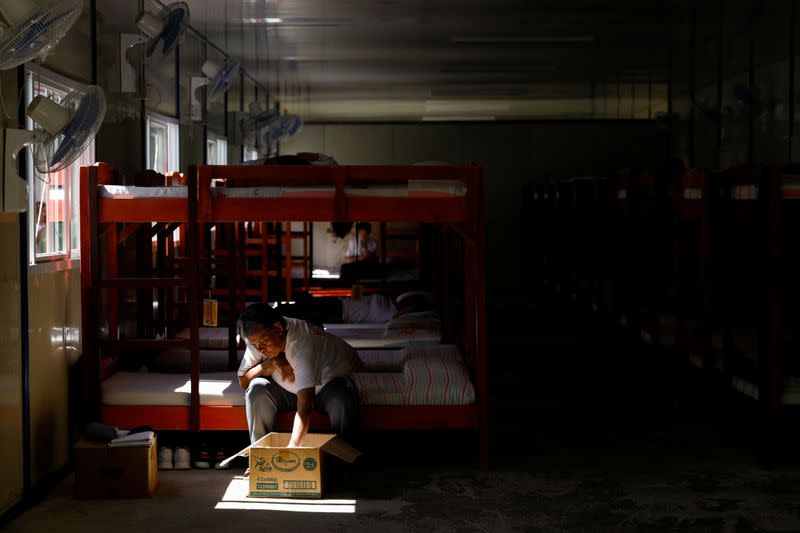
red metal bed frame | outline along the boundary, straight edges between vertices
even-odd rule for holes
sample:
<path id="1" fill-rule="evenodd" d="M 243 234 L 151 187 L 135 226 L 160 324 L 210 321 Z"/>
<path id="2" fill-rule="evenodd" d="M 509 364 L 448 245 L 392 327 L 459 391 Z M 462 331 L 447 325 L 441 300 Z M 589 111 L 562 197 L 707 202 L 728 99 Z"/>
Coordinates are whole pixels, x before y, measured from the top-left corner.
<path id="1" fill-rule="evenodd" d="M 187 178 L 188 198 L 98 199 L 97 186 L 114 182 L 117 176 L 112 168 L 103 164 L 81 168 L 81 214 L 83 341 L 88 360 L 87 383 L 87 405 L 96 419 L 124 427 L 146 424 L 163 430 L 244 430 L 247 426 L 243 407 L 200 406 L 198 265 L 200 255 L 199 228 L 204 223 L 295 220 L 308 221 L 412 221 L 441 223 L 464 241 L 464 355 L 476 383 L 476 404 L 463 406 L 363 406 L 360 411 L 361 427 L 366 430 L 467 429 L 478 430 L 480 467 L 488 466 L 488 417 L 485 297 L 485 227 L 481 168 L 477 167 L 371 166 L 311 167 L 285 166 L 191 166 Z M 191 406 L 102 406 L 100 397 L 101 369 L 100 345 L 118 348 L 134 346 L 147 348 L 188 347 L 191 352 Z M 189 340 L 124 340 L 116 337 L 117 316 L 109 317 L 109 339 L 100 339 L 98 308 L 101 289 L 123 286 L 130 287 L 188 286 L 190 334 Z M 186 228 L 187 256 L 198 258 L 184 279 L 116 279 L 116 255 L 108 252 L 108 279 L 101 278 L 99 237 L 104 233 L 118 243 L 117 223 L 147 223 L 152 222 L 181 222 Z M 344 188 L 406 183 L 410 180 L 459 180 L 468 187 L 465 196 L 433 197 L 384 197 L 347 195 Z M 224 178 L 228 186 L 333 186 L 333 194 L 308 198 L 235 198 L 212 195 L 211 183 Z M 323 429 L 328 425 L 325 416 L 312 418 L 312 428 Z M 278 428 L 291 428 L 291 415 L 279 416 Z"/>

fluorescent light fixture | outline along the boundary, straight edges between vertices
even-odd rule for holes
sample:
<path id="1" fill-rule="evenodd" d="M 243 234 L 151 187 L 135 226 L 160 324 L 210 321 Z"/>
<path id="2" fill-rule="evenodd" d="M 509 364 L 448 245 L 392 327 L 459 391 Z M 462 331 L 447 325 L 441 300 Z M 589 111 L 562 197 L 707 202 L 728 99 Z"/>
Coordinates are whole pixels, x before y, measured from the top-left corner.
<path id="1" fill-rule="evenodd" d="M 301 18 L 295 17 L 291 18 L 271 17 L 246 17 L 241 19 L 244 24 L 280 24 L 290 26 L 335 26 L 352 23 L 352 19 L 348 18 Z"/>
<path id="2" fill-rule="evenodd" d="M 246 24 L 278 24 L 283 22 L 283 18 L 273 17 L 252 17 L 248 18 L 243 18 L 242 22 Z"/>
<path id="3" fill-rule="evenodd" d="M 533 72 L 552 72 L 556 70 L 555 65 L 506 65 L 499 63 L 497 64 L 487 64 L 473 65 L 467 64 L 447 65 L 440 67 L 440 72 L 446 74 L 499 74 L 510 73 Z"/>
<path id="4" fill-rule="evenodd" d="M 566 35 L 560 36 L 556 35 L 548 36 L 510 35 L 485 35 L 463 36 L 455 36 L 451 37 L 450 42 L 454 44 L 541 44 L 545 45 L 552 44 L 589 44 L 595 42 L 595 36 L 591 34 L 583 35 Z"/>
<path id="5" fill-rule="evenodd" d="M 425 102 L 425 113 L 474 113 L 497 112 L 505 112 L 509 111 L 509 104 L 500 102 L 466 101 L 441 101 L 429 100 Z"/>
<path id="6" fill-rule="evenodd" d="M 460 122 L 483 121 L 492 121 L 496 120 L 495 116 L 478 115 L 466 116 L 458 116 L 455 115 L 451 116 L 422 116 L 421 119 L 425 122 Z"/>

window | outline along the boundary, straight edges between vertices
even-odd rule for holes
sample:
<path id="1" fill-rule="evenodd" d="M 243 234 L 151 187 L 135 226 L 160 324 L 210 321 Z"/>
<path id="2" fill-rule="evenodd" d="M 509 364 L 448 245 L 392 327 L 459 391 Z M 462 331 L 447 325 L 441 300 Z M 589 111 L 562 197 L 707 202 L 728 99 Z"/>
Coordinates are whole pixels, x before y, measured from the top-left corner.
<path id="1" fill-rule="evenodd" d="M 151 113 L 147 116 L 146 127 L 146 147 L 148 168 L 165 175 L 180 171 L 179 133 L 178 120 Z"/>
<path id="2" fill-rule="evenodd" d="M 61 171 L 48 174 L 40 174 L 34 168 L 32 147 L 27 150 L 27 176 L 29 187 L 28 223 L 29 227 L 29 255 L 32 264 L 39 262 L 76 258 L 80 255 L 79 200 L 79 185 L 80 167 L 95 164 L 95 144 L 93 140 L 77 160 Z M 81 84 L 42 69 L 38 67 L 36 71 L 26 71 L 25 86 L 26 106 L 36 96 L 41 95 L 60 103 L 70 92 L 81 89 Z M 31 119 L 27 119 L 27 128 L 32 129 L 35 125 Z"/>
<path id="3" fill-rule="evenodd" d="M 245 145 L 243 152 L 243 161 L 253 161 L 258 159 L 258 152 L 256 148 Z"/>
<path id="4" fill-rule="evenodd" d="M 210 165 L 226 165 L 228 161 L 227 154 L 228 145 L 226 137 L 219 137 L 212 133 L 209 133 L 207 143 L 207 163 Z"/>

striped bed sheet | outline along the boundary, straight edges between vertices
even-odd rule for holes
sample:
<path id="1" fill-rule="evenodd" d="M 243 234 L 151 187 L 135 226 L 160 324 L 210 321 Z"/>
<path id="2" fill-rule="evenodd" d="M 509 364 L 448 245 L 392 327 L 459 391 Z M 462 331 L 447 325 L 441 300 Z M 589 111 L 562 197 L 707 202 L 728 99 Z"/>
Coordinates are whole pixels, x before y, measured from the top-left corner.
<path id="1" fill-rule="evenodd" d="M 781 403 L 784 405 L 800 405 L 800 377 L 788 377 L 784 383 L 784 388 L 781 395 Z M 739 376 L 733 376 L 731 380 L 731 388 L 740 393 L 758 401 L 760 388 L 758 385 L 747 379 Z"/>
<path id="2" fill-rule="evenodd" d="M 401 372 L 366 373 L 356 373 L 354 376 L 361 403 L 365 405 L 468 405 L 475 402 L 475 389 L 457 346 L 451 345 L 440 345 L 433 347 L 423 347 L 405 350 L 405 359 Z"/>
<path id="3" fill-rule="evenodd" d="M 782 198 L 792 200 L 800 199 L 800 176 L 786 176 L 781 184 Z M 757 184 L 734 185 L 731 190 L 731 197 L 735 200 L 757 200 L 759 197 L 759 189 Z M 687 187 L 682 192 L 683 198 L 687 200 L 698 200 L 702 199 L 702 188 L 698 187 Z"/>

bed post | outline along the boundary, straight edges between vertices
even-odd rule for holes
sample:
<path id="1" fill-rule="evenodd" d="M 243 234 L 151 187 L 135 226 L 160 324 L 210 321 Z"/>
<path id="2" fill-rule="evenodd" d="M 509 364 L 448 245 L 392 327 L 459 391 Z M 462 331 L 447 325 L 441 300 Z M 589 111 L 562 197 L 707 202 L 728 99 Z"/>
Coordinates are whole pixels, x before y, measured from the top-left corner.
<path id="1" fill-rule="evenodd" d="M 238 302 L 239 273 L 238 256 L 241 250 L 237 245 L 237 229 L 240 223 L 229 223 L 217 226 L 217 234 L 218 238 L 215 246 L 214 253 L 216 253 L 221 239 L 223 238 L 228 248 L 228 253 L 226 261 L 228 272 L 227 279 L 229 319 L 228 330 L 228 361 L 230 370 L 235 370 L 237 365 L 237 352 L 236 329 L 239 311 Z"/>
<path id="2" fill-rule="evenodd" d="M 200 431 L 199 364 L 199 288 L 198 281 L 200 257 L 199 256 L 198 231 L 200 224 L 198 209 L 198 171 L 195 165 L 190 167 L 188 183 L 188 204 L 186 224 L 187 228 L 187 255 L 189 259 L 187 267 L 189 310 L 191 377 L 190 429 L 194 431 Z"/>
<path id="3" fill-rule="evenodd" d="M 713 424 L 715 410 L 714 401 L 715 354 L 713 346 L 712 333 L 713 311 L 712 238 L 712 220 L 715 203 L 714 195 L 718 192 L 709 172 L 703 175 L 700 223 L 701 248 L 700 267 L 700 277 L 702 289 L 702 318 L 701 333 L 703 369 L 703 408 L 705 424 L 709 427 Z"/>
<path id="4" fill-rule="evenodd" d="M 765 460 L 770 460 L 776 440 L 782 429 L 782 393 L 784 385 L 782 364 L 782 342 L 781 338 L 782 324 L 782 238 L 781 234 L 783 199 L 782 187 L 783 175 L 776 169 L 770 168 L 761 178 L 767 185 L 760 188 L 765 196 L 767 224 L 768 245 L 766 276 L 767 310 L 766 316 L 767 324 L 767 337 L 766 364 L 762 364 L 760 384 L 762 408 L 765 413 L 764 433 L 761 444 Z"/>
<path id="5" fill-rule="evenodd" d="M 488 385 L 486 343 L 486 326 L 485 245 L 484 195 L 482 184 L 482 173 L 480 168 L 474 167 L 474 187 L 475 193 L 474 198 L 476 225 L 475 256 L 475 271 L 476 281 L 475 285 L 476 317 L 476 365 L 478 376 L 478 391 L 480 415 L 479 443 L 480 451 L 480 469 L 487 469 L 489 465 L 488 405 Z"/>
<path id="6" fill-rule="evenodd" d="M 285 301 L 290 302 L 292 299 L 292 268 L 293 264 L 292 257 L 292 221 L 284 221 L 285 226 L 284 233 L 286 254 L 284 258 L 285 266 Z"/>
<path id="7" fill-rule="evenodd" d="M 488 424 L 488 383 L 486 353 L 485 270 L 485 222 L 483 210 L 483 193 L 480 167 L 472 166 L 468 174 L 468 197 L 464 253 L 465 259 L 465 350 L 474 357 L 474 368 L 477 385 L 477 391 L 479 439 L 479 465 L 482 470 L 488 469 L 489 459 Z"/>
<path id="8" fill-rule="evenodd" d="M 100 389 L 101 383 L 100 360 L 98 348 L 98 305 L 97 291 L 98 287 L 99 249 L 97 228 L 98 222 L 97 197 L 98 166 L 81 167 L 80 174 L 80 241 L 82 253 L 81 266 L 81 317 L 82 321 L 81 334 L 84 387 L 84 409 L 82 410 L 81 427 L 90 421 L 99 420 L 100 410 Z"/>

